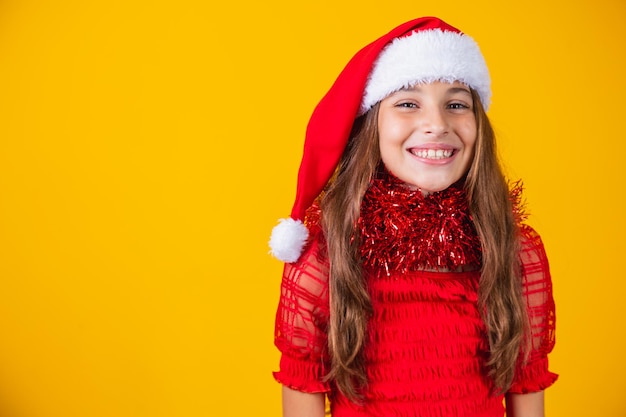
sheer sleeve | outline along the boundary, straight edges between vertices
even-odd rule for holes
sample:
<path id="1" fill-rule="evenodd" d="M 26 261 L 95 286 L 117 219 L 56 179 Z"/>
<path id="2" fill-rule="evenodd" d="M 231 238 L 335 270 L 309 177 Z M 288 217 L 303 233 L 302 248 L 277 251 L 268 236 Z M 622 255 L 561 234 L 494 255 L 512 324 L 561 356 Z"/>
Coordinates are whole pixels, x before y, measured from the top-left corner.
<path id="1" fill-rule="evenodd" d="M 299 260 L 295 263 L 285 265 L 282 279 L 280 299 L 276 316 L 275 329 L 275 344 L 281 353 L 280 370 L 273 375 L 277 381 L 293 389 L 311 393 L 329 391 L 329 384 L 322 380 L 328 371 L 327 336 L 326 332 L 329 314 L 328 283 L 328 263 L 326 259 L 323 240 L 319 231 L 312 235 L 311 241 Z"/>
<path id="2" fill-rule="evenodd" d="M 553 349 L 555 342 L 555 308 L 552 291 L 552 285 L 548 261 L 543 244 L 539 235 L 529 226 L 521 225 L 521 241 L 520 261 L 522 270 L 523 291 L 530 323 L 530 332 L 529 351 L 525 363 L 521 357 L 509 393 L 525 393 L 541 391 L 554 383 L 559 376 L 548 370 L 548 355 Z"/>

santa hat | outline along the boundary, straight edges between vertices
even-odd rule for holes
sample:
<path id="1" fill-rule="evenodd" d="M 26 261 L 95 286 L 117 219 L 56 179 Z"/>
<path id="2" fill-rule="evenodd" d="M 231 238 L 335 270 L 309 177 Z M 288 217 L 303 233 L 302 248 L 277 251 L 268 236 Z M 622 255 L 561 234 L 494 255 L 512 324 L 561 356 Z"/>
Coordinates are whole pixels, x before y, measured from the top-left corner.
<path id="1" fill-rule="evenodd" d="M 439 81 L 450 82 L 459 81 L 477 91 L 484 108 L 488 108 L 491 94 L 489 73 L 478 45 L 468 36 L 438 18 L 422 17 L 402 24 L 360 50 L 348 63 L 329 90 L 316 107 L 310 119 L 306 132 L 303 155 L 298 175 L 296 199 L 289 219 L 282 219 L 273 230 L 270 240 L 271 253 L 277 258 L 286 262 L 296 262 L 308 238 L 308 231 L 303 222 L 306 211 L 322 191 L 336 169 L 348 141 L 355 118 L 365 113 L 378 102 L 394 92 L 414 85 Z"/>

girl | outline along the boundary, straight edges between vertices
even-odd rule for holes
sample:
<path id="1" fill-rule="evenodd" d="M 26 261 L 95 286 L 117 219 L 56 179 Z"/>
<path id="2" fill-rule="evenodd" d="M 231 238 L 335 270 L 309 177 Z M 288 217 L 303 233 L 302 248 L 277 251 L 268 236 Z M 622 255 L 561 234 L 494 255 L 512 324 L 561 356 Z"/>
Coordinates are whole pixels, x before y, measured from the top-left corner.
<path id="1" fill-rule="evenodd" d="M 490 101 L 490 78 L 480 50 L 472 39 L 439 19 L 428 17 L 407 22 L 362 49 L 351 60 L 315 110 L 309 122 L 292 216 L 275 227 L 270 242 L 273 254 L 285 262 L 274 340 L 282 355 L 276 378 L 283 386 L 283 416 L 324 416 L 325 395 L 329 397 L 332 416 L 502 417 L 506 409 L 508 417 L 543 417 L 543 390 L 558 378 L 548 370 L 547 354 L 553 349 L 555 317 L 548 263 L 541 240 L 535 231 L 523 223 L 518 185 L 510 191 L 496 157 L 494 134 L 485 113 Z"/>

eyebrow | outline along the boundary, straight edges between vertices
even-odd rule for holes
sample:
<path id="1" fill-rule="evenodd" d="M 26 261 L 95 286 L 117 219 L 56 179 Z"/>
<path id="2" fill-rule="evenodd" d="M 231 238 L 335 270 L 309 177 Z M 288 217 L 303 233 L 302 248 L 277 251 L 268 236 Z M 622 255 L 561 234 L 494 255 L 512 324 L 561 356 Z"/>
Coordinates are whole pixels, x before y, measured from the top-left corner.
<path id="1" fill-rule="evenodd" d="M 452 93 L 463 92 L 470 94 L 471 94 L 471 91 L 469 89 L 461 87 L 453 87 L 449 89 L 448 92 Z"/>

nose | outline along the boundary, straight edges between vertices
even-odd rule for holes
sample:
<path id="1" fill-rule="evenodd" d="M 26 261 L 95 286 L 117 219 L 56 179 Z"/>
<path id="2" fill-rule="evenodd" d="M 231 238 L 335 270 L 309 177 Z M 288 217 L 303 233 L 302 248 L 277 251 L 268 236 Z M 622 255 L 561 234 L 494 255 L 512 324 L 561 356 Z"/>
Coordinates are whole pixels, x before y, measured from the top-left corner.
<path id="1" fill-rule="evenodd" d="M 448 133 L 448 124 L 443 109 L 437 108 L 436 107 L 430 109 L 425 112 L 422 121 L 422 127 L 423 133 L 428 135 L 437 137 L 444 136 Z"/>

